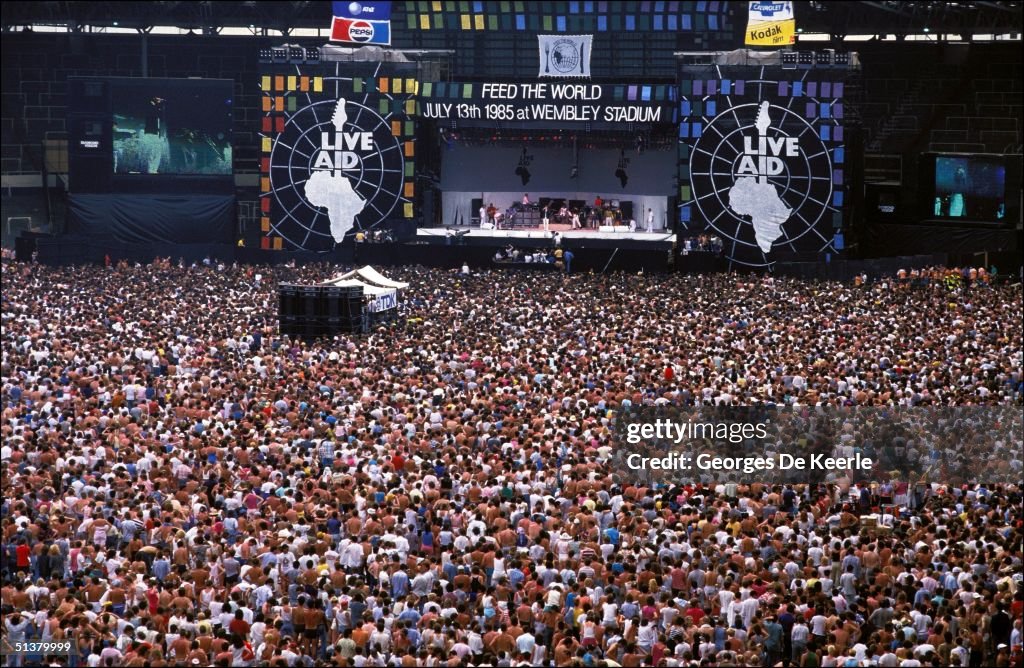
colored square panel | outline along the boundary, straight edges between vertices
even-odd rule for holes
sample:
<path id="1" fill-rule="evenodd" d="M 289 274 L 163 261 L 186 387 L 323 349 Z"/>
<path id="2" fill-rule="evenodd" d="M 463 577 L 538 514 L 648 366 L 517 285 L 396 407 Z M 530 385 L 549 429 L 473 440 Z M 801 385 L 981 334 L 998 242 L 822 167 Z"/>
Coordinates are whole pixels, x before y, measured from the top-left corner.
<path id="1" fill-rule="evenodd" d="M 485 18 L 482 14 L 478 14 L 474 16 L 474 30 L 485 30 Z"/>
<path id="2" fill-rule="evenodd" d="M 684 201 L 688 201 L 692 198 L 691 191 L 691 185 L 680 185 L 680 199 Z"/>
<path id="3" fill-rule="evenodd" d="M 683 96 L 688 96 L 692 94 L 692 88 L 693 82 L 690 80 L 683 80 L 680 85 L 680 94 Z"/>
<path id="4" fill-rule="evenodd" d="M 268 237 L 261 237 L 261 250 L 271 250 L 271 239 Z"/>
<path id="5" fill-rule="evenodd" d="M 473 1 L 473 13 L 481 13 L 484 11 L 483 6 L 483 2 L 478 0 Z"/>
<path id="6" fill-rule="evenodd" d="M 526 31 L 526 17 L 520 14 L 515 16 L 515 22 L 516 30 L 522 31 Z"/>
<path id="7" fill-rule="evenodd" d="M 833 132 L 833 141 L 841 142 L 844 138 L 844 131 L 843 126 L 835 126 Z"/>
<path id="8" fill-rule="evenodd" d="M 664 17 L 659 14 L 654 16 L 653 22 L 654 30 L 656 31 L 660 31 L 664 30 Z"/>
<path id="9" fill-rule="evenodd" d="M 261 76 L 261 90 L 266 91 L 270 90 L 271 86 L 271 76 Z"/>
<path id="10" fill-rule="evenodd" d="M 418 87 L 418 83 L 415 79 L 411 78 L 405 78 L 405 92 L 408 94 L 413 94 L 417 93 Z"/>
<path id="11" fill-rule="evenodd" d="M 842 185 L 844 176 L 842 169 L 833 170 L 833 183 L 837 185 Z"/>
<path id="12" fill-rule="evenodd" d="M 268 116 L 264 116 L 261 120 L 261 132 L 266 133 L 270 133 L 272 130 L 272 119 Z"/>
<path id="13" fill-rule="evenodd" d="M 721 94 L 726 95 L 730 94 L 731 90 L 731 83 L 732 83 L 730 79 L 723 79 L 720 84 L 719 90 Z"/>
<path id="14" fill-rule="evenodd" d="M 266 233 L 270 233 L 270 219 L 267 217 L 261 217 L 261 232 Z"/>
<path id="15" fill-rule="evenodd" d="M 414 196 L 414 183 L 410 182 L 404 184 L 403 194 L 405 198 L 410 198 Z"/>
<path id="16" fill-rule="evenodd" d="M 438 13 L 433 15 L 433 29 L 439 30 L 444 28 L 444 14 Z"/>
<path id="17" fill-rule="evenodd" d="M 379 92 L 386 94 L 390 92 L 390 84 L 389 79 L 385 78 L 380 78 L 378 81 L 378 88 Z"/>
<path id="18" fill-rule="evenodd" d="M 378 109 L 381 116 L 385 117 L 390 115 L 390 111 L 389 104 L 387 99 L 382 99 L 379 101 L 379 105 Z"/>
<path id="19" fill-rule="evenodd" d="M 285 79 L 283 75 L 278 75 L 274 77 L 274 91 L 284 91 L 284 85 Z"/>
<path id="20" fill-rule="evenodd" d="M 718 80 L 710 80 L 707 82 L 706 95 L 716 95 L 718 88 Z"/>
<path id="21" fill-rule="evenodd" d="M 826 102 L 819 104 L 819 114 L 821 118 L 830 118 L 831 114 L 830 104 Z"/>
<path id="22" fill-rule="evenodd" d="M 431 11 L 436 12 L 441 12 L 442 10 L 441 4 L 440 0 L 434 0 L 431 4 Z"/>
<path id="23" fill-rule="evenodd" d="M 413 208 L 413 204 L 408 202 L 404 204 L 403 208 L 404 218 L 412 218 L 414 215 Z"/>
<path id="24" fill-rule="evenodd" d="M 702 123 L 693 123 L 692 128 L 692 133 L 693 138 L 700 138 L 702 134 Z"/>
<path id="25" fill-rule="evenodd" d="M 292 75 L 287 77 L 287 91 L 295 91 L 298 86 L 298 81 L 296 76 Z"/>
<path id="26" fill-rule="evenodd" d="M 691 207 L 687 206 L 683 206 L 680 211 L 680 220 L 685 223 L 691 222 L 692 214 Z"/>
<path id="27" fill-rule="evenodd" d="M 263 153 L 270 153 L 272 149 L 272 142 L 271 138 L 267 137 L 263 137 L 261 140 L 261 148 Z"/>
<path id="28" fill-rule="evenodd" d="M 694 80 L 693 83 L 693 95 L 698 96 L 703 95 L 703 84 L 704 84 L 703 80 Z"/>
<path id="29" fill-rule="evenodd" d="M 463 89 L 462 96 L 465 99 L 471 99 L 473 96 L 473 88 L 472 84 L 468 83 L 463 85 Z"/>
<path id="30" fill-rule="evenodd" d="M 397 137 L 401 135 L 401 122 L 396 120 L 391 122 L 391 132 L 393 136 Z"/>
<path id="31" fill-rule="evenodd" d="M 412 157 L 415 155 L 414 150 L 414 142 L 408 141 L 404 143 L 404 157 Z"/>
<path id="32" fill-rule="evenodd" d="M 812 119 L 817 117 L 817 105 L 813 102 L 807 102 L 805 109 L 805 118 Z"/>
<path id="33" fill-rule="evenodd" d="M 300 83 L 299 87 L 301 92 L 308 92 L 310 88 L 310 77 L 306 76 L 302 76 L 300 79 Z M 360 81 L 361 84 L 361 80 L 356 80 Z"/>
<path id="34" fill-rule="evenodd" d="M 266 112 L 270 112 L 272 109 L 273 101 L 270 96 L 262 96 L 262 111 Z"/>
<path id="35" fill-rule="evenodd" d="M 466 14 L 462 14 L 460 17 L 460 26 L 462 30 L 470 30 L 471 26 L 471 19 L 470 15 Z"/>
<path id="36" fill-rule="evenodd" d="M 488 30 L 495 31 L 499 29 L 499 23 L 498 16 L 494 15 L 487 16 L 487 26 Z"/>
<path id="37" fill-rule="evenodd" d="M 652 90 L 650 86 L 641 86 L 641 101 L 651 101 Z"/>
<path id="38" fill-rule="evenodd" d="M 806 87 L 808 97 L 817 97 L 818 82 L 807 82 Z"/>
<path id="39" fill-rule="evenodd" d="M 283 250 L 283 239 L 280 237 L 273 237 L 273 250 Z"/>
<path id="40" fill-rule="evenodd" d="M 287 97 L 287 112 L 295 112 L 297 109 L 297 99 L 293 96 Z"/>
<path id="41" fill-rule="evenodd" d="M 833 163 L 838 164 L 843 164 L 845 160 L 845 149 L 842 147 L 838 147 L 833 150 Z"/>
<path id="42" fill-rule="evenodd" d="M 715 100 L 707 100 L 705 107 L 705 115 L 710 117 L 716 115 L 717 111 L 717 105 Z"/>
<path id="43" fill-rule="evenodd" d="M 578 14 L 580 11 L 580 3 L 577 1 L 569 1 L 569 12 L 572 14 Z"/>
<path id="44" fill-rule="evenodd" d="M 313 92 L 323 92 L 323 78 L 319 76 L 313 78 Z"/>
<path id="45" fill-rule="evenodd" d="M 667 18 L 667 27 L 668 31 L 673 32 L 678 30 L 679 23 L 678 18 L 675 14 L 670 14 Z"/>
<path id="46" fill-rule="evenodd" d="M 708 29 L 710 30 L 717 31 L 719 28 L 719 20 L 718 15 L 712 14 L 708 16 Z"/>
<path id="47" fill-rule="evenodd" d="M 636 101 L 637 97 L 638 86 L 634 85 L 629 85 L 627 93 L 627 100 L 632 101 Z"/>
<path id="48" fill-rule="evenodd" d="M 553 17 L 549 16 L 544 16 L 542 20 L 543 20 L 543 30 L 549 32 L 554 30 Z"/>
<path id="49" fill-rule="evenodd" d="M 844 82 L 838 82 L 833 85 L 832 96 L 835 98 L 842 98 L 844 94 Z"/>
<path id="50" fill-rule="evenodd" d="M 430 30 L 430 14 L 423 14 L 419 16 L 419 26 L 421 30 Z"/>
<path id="51" fill-rule="evenodd" d="M 837 102 L 832 105 L 832 117 L 838 119 L 844 119 L 844 106 L 842 102 Z"/>
<path id="52" fill-rule="evenodd" d="M 839 208 L 843 206 L 844 197 L 842 192 L 844 191 L 838 190 L 833 192 L 833 199 L 832 204 L 834 207 Z"/>
<path id="53" fill-rule="evenodd" d="M 364 88 L 364 80 L 361 78 L 354 78 L 352 84 L 353 92 L 358 93 L 362 93 Z"/>
<path id="54" fill-rule="evenodd" d="M 683 122 L 679 124 L 679 138 L 690 138 L 690 124 L 687 122 Z"/>
<path id="55" fill-rule="evenodd" d="M 262 173 L 269 173 L 270 167 L 270 161 L 269 157 L 263 157 L 260 161 L 260 169 Z"/>
<path id="56" fill-rule="evenodd" d="M 633 15 L 626 15 L 625 18 L 625 29 L 628 31 L 634 31 L 636 28 L 636 17 Z"/>
<path id="57" fill-rule="evenodd" d="M 275 119 L 275 125 L 274 129 L 276 133 L 280 134 L 285 131 L 285 118 L 282 116 L 277 116 Z"/>
<path id="58" fill-rule="evenodd" d="M 404 134 L 407 136 L 413 136 L 415 133 L 415 123 L 412 121 L 405 121 L 404 126 Z M 413 105 L 415 109 L 415 101 L 409 100 L 406 105 Z"/>
<path id="59" fill-rule="evenodd" d="M 404 176 L 407 178 L 413 178 L 415 169 L 415 165 L 413 161 L 409 160 L 411 161 L 406 161 L 404 168 Z"/>
<path id="60" fill-rule="evenodd" d="M 427 97 L 431 96 L 433 93 L 433 82 L 424 82 L 422 89 L 422 94 Z"/>
<path id="61" fill-rule="evenodd" d="M 598 31 L 608 31 L 608 21 L 607 16 L 597 16 L 597 27 Z"/>
<path id="62" fill-rule="evenodd" d="M 689 31 L 693 29 L 693 20 L 691 14 L 684 14 L 681 18 L 681 26 L 683 31 Z"/>
<path id="63" fill-rule="evenodd" d="M 734 91 L 736 95 L 745 95 L 745 80 L 740 79 L 735 82 Z"/>
<path id="64" fill-rule="evenodd" d="M 417 114 L 416 107 L 416 100 L 410 99 L 405 102 L 405 114 L 411 116 Z"/>
<path id="65" fill-rule="evenodd" d="M 803 81 L 794 81 L 793 84 L 793 89 L 792 94 L 795 98 L 803 95 Z"/>
<path id="66" fill-rule="evenodd" d="M 394 78 L 391 83 L 391 91 L 395 94 L 403 94 L 404 88 L 403 79 L 399 78 Z"/>
<path id="67" fill-rule="evenodd" d="M 271 208 L 271 201 L 268 197 L 264 197 L 260 199 L 261 205 L 261 212 L 265 213 L 269 213 Z"/>
<path id="68" fill-rule="evenodd" d="M 778 88 L 777 93 L 779 97 L 784 97 L 789 95 L 789 89 L 788 82 L 784 81 L 780 81 L 778 84 Z"/>
<path id="69" fill-rule="evenodd" d="M 819 129 L 819 138 L 824 141 L 827 141 L 831 140 L 831 126 L 827 125 L 822 125 Z"/>
<path id="70" fill-rule="evenodd" d="M 826 98 L 832 96 L 832 87 L 833 87 L 831 82 L 822 82 L 821 87 L 821 96 Z"/>
<path id="71" fill-rule="evenodd" d="M 692 101 L 692 108 L 693 106 L 692 116 L 699 117 L 703 115 L 704 104 L 704 100 L 697 99 Z"/>
<path id="72" fill-rule="evenodd" d="M 567 30 L 566 25 L 566 16 L 558 16 L 556 19 L 556 28 L 558 32 L 564 32 Z"/>
<path id="73" fill-rule="evenodd" d="M 270 185 L 270 181 L 269 177 L 261 177 L 260 180 L 260 188 L 261 192 L 266 193 L 270 192 L 271 188 Z"/>

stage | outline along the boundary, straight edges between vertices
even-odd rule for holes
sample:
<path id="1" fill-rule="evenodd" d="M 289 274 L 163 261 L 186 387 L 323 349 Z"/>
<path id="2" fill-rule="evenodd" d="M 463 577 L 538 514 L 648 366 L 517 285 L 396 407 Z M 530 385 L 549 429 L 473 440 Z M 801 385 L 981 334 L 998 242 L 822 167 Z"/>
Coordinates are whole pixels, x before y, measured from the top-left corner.
<path id="1" fill-rule="evenodd" d="M 630 232 L 626 226 L 616 226 L 614 232 L 603 229 L 569 229 L 567 225 L 551 225 L 548 233 L 541 229 L 525 229 L 507 230 L 460 226 L 421 228 L 417 230 L 416 241 L 423 243 L 503 247 L 507 245 L 535 247 L 550 246 L 553 242 L 553 233 L 559 233 L 564 247 L 589 247 L 612 248 L 618 247 L 639 250 L 670 250 L 675 242 L 675 234 L 662 231 L 647 232 L 639 231 Z"/>

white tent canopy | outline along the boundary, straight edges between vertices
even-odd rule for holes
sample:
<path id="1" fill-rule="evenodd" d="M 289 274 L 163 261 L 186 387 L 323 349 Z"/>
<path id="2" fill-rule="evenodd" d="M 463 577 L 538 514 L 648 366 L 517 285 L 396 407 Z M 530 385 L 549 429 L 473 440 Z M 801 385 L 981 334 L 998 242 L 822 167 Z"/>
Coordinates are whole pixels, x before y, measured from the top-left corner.
<path id="1" fill-rule="evenodd" d="M 388 288 L 363 282 L 359 280 L 347 278 L 337 278 L 326 282 L 325 285 L 337 287 L 363 287 L 364 295 L 369 297 L 396 292 L 394 288 Z"/>
<path id="2" fill-rule="evenodd" d="M 382 275 L 372 267 L 367 265 L 358 269 L 348 272 L 337 277 L 333 280 L 348 279 L 353 279 L 372 284 L 377 286 L 399 290 L 408 288 L 409 284 L 404 282 L 394 281 Z"/>

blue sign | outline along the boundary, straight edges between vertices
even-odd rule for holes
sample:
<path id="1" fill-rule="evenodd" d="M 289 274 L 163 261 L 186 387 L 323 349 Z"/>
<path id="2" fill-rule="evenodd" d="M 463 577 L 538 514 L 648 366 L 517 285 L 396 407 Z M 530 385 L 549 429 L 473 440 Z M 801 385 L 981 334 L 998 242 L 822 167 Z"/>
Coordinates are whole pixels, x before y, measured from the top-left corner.
<path id="1" fill-rule="evenodd" d="M 367 21 L 384 21 L 390 19 L 391 1 L 348 1 L 333 1 L 333 17 L 360 19 Z"/>

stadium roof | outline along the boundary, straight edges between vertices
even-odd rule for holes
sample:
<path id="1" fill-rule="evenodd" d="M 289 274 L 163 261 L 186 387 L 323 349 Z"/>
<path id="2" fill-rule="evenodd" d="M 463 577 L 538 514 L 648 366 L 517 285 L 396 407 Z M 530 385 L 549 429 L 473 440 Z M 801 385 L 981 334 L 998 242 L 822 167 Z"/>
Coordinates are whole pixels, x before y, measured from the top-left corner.
<path id="1" fill-rule="evenodd" d="M 114 27 L 147 32 L 157 26 L 171 26 L 215 35 L 225 28 L 246 28 L 256 32 L 271 30 L 288 33 L 296 29 L 324 29 L 330 27 L 331 3 L 322 1 L 230 1 L 208 2 L 157 1 L 153 2 L 6 2 L 1 5 L 3 30 L 21 29 L 27 26 L 62 26 L 75 31 Z M 1019 33 L 1022 28 L 1022 1 L 923 2 L 877 1 L 868 2 L 802 1 L 794 3 L 798 24 L 802 31 L 835 35 L 908 34 L 922 33 L 971 35 L 994 33 Z M 733 2 L 733 12 L 743 13 L 745 3 Z M 395 2 L 395 11 L 403 11 L 403 2 Z M 537 3 L 538 12 L 548 3 Z"/>

